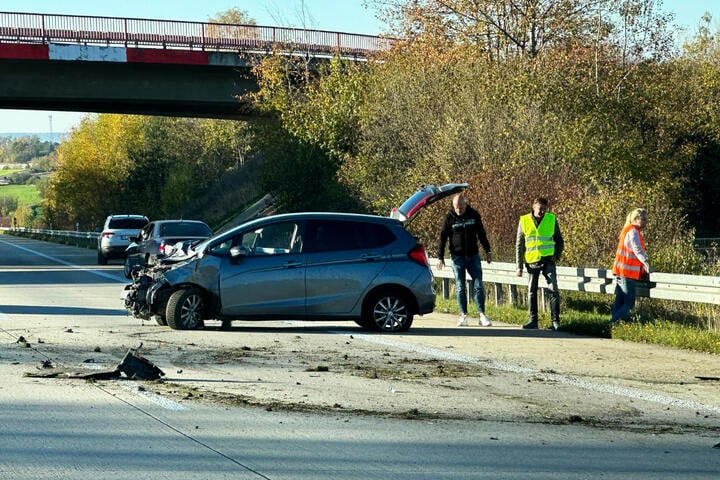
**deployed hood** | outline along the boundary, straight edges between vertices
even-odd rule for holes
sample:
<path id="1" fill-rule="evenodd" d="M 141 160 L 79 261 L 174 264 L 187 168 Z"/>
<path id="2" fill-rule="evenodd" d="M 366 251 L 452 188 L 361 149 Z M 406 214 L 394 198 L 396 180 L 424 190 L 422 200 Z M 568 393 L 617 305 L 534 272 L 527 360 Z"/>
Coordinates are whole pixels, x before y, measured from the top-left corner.
<path id="1" fill-rule="evenodd" d="M 450 183 L 438 187 L 431 185 L 423 185 L 409 198 L 399 207 L 392 210 L 390 216 L 403 222 L 408 222 L 420 210 L 425 206 L 454 194 L 462 191 L 470 185 L 467 183 Z"/>

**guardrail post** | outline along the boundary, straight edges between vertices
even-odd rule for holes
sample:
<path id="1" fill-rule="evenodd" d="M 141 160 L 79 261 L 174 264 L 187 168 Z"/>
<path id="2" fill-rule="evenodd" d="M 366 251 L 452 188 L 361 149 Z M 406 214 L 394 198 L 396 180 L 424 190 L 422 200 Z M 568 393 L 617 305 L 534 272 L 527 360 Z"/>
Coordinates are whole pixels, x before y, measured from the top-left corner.
<path id="1" fill-rule="evenodd" d="M 503 298 L 502 284 L 494 283 L 493 284 L 495 305 L 499 306 L 503 304 L 504 303 Z"/>
<path id="2" fill-rule="evenodd" d="M 509 285 L 510 299 L 511 304 L 514 308 L 515 307 L 519 306 L 519 301 L 518 290 L 516 285 Z"/>
<path id="3" fill-rule="evenodd" d="M 445 300 L 449 299 L 450 282 L 450 278 L 443 278 L 442 281 L 442 295 Z"/>

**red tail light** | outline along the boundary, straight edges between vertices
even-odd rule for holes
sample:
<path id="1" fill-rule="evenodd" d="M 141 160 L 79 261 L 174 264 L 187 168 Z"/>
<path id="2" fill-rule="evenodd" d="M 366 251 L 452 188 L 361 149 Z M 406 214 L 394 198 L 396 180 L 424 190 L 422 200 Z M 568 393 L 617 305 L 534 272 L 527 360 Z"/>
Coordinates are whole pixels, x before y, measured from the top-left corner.
<path id="1" fill-rule="evenodd" d="M 103 231 L 101 235 L 104 238 L 108 238 L 114 235 L 114 233 L 112 232 Z"/>
<path id="2" fill-rule="evenodd" d="M 164 243 L 161 243 L 159 246 L 159 253 L 161 254 L 165 254 L 166 246 Z"/>
<path id="3" fill-rule="evenodd" d="M 423 266 L 429 267 L 428 258 L 427 260 L 426 250 L 424 246 L 418 243 L 409 253 L 408 251 L 408 256 L 414 261 L 419 264 Z"/>

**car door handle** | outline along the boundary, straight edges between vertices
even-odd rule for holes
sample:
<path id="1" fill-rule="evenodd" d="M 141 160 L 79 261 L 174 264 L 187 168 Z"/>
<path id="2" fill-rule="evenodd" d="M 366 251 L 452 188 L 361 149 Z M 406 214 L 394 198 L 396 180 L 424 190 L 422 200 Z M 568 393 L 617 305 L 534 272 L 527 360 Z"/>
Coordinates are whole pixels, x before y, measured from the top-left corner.
<path id="1" fill-rule="evenodd" d="M 295 268 L 299 267 L 303 265 L 302 262 L 296 261 L 289 261 L 287 262 L 286 262 L 282 265 L 286 268 Z"/>
<path id="2" fill-rule="evenodd" d="M 382 258 L 382 255 L 378 253 L 372 253 L 368 254 L 365 254 L 361 255 L 361 259 L 368 261 L 374 261 L 379 259 Z"/>

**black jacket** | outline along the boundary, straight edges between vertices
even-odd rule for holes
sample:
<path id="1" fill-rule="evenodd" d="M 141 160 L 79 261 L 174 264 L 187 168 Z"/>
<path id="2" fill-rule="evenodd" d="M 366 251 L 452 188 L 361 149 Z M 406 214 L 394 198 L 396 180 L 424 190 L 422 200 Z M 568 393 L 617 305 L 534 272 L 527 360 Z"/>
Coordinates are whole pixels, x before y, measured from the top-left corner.
<path id="1" fill-rule="evenodd" d="M 446 217 L 441 230 L 438 251 L 439 258 L 443 259 L 446 244 L 449 240 L 449 250 L 451 255 L 472 256 L 479 253 L 478 241 L 482 246 L 486 254 L 491 251 L 489 242 L 480 216 L 478 212 L 469 206 L 467 206 L 463 215 L 457 215 L 453 209 L 450 210 Z"/>

